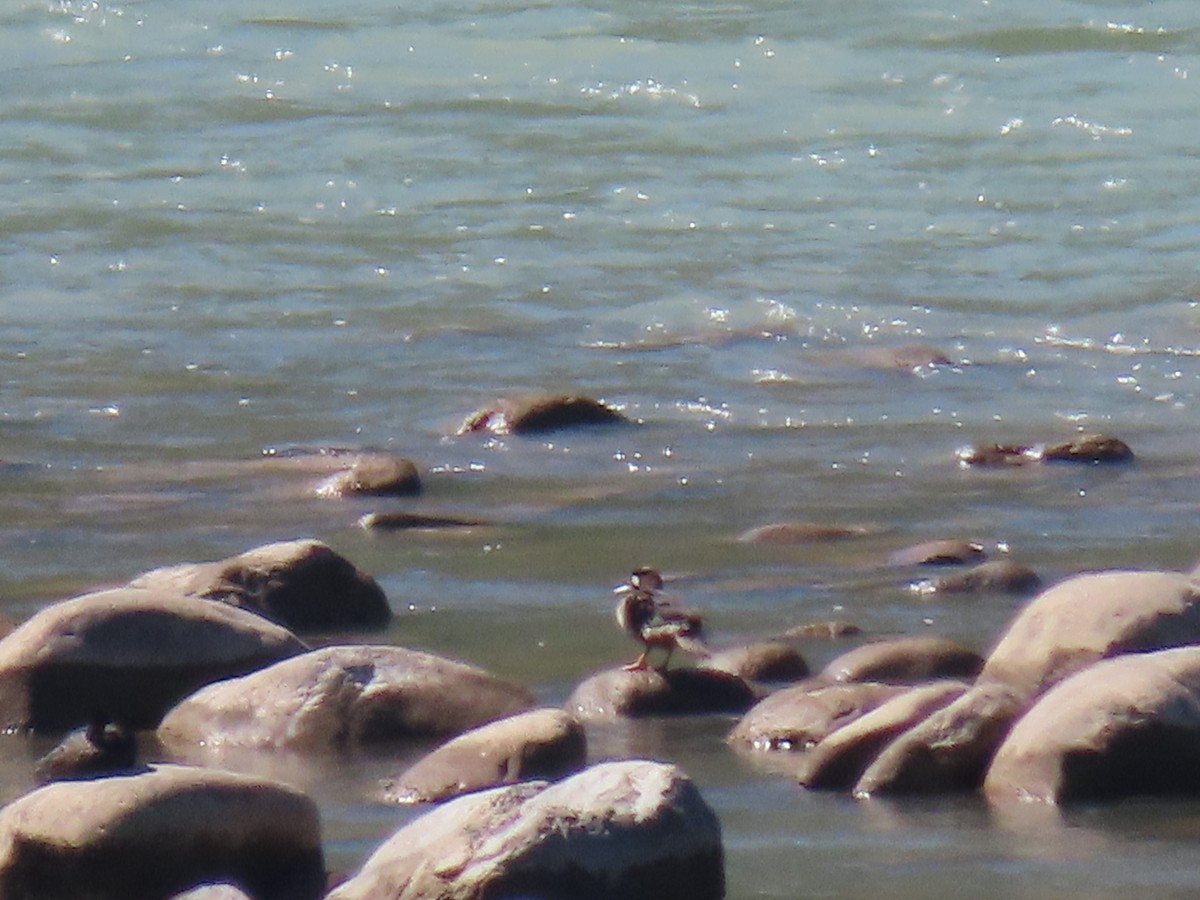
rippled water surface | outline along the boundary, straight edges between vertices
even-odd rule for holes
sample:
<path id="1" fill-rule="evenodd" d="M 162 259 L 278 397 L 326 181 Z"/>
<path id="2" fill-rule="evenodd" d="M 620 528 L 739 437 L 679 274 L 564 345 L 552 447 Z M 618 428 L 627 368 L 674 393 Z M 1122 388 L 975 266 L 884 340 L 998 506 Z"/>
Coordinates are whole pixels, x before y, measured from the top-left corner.
<path id="1" fill-rule="evenodd" d="M 1200 393 L 1198 66 L 1200 12 L 1193 3 L 1040 0 L 691 3 L 323 0 L 88 3 L 9 0 L 0 13 L 0 611 L 17 620 L 54 600 L 176 561 L 218 558 L 270 540 L 318 536 L 381 580 L 398 615 L 386 640 L 474 660 L 558 703 L 586 673 L 628 658 L 632 648 L 610 623 L 610 586 L 636 564 L 662 566 L 721 641 L 772 634 L 803 621 L 845 619 L 873 634 L 946 633 L 985 651 L 1022 599 L 988 595 L 925 599 L 882 562 L 893 549 L 934 537 L 971 537 L 1052 579 L 1105 566 L 1186 568 L 1195 562 L 1200 495 L 1194 439 Z M 866 803 L 805 793 L 724 746 L 729 721 L 702 718 L 598 730 L 593 756 L 640 754 L 679 761 L 700 783 L 725 825 L 730 897 L 977 896 L 1184 896 L 1200 886 L 1200 810 L 1194 804 L 1132 803 L 1073 812 L 1064 823 L 998 820 L 973 797 Z M 483 518 L 492 524 L 465 532 L 366 534 L 356 520 L 402 501 L 327 501 L 310 493 L 331 448 L 387 450 L 419 461 L 427 491 L 405 508 Z M 332 864 L 352 870 L 407 814 L 369 802 L 373 784 L 395 759 L 241 762 L 306 784 L 321 801 Z M 619 406 L 640 425 L 531 438 L 452 437 L 462 418 L 490 398 L 544 390 L 588 393 Z M 1118 434 L 1138 455 L 1132 466 L 965 471 L 954 458 L 965 443 L 1059 441 L 1083 430 Z M 835 543 L 760 547 L 735 540 L 745 529 L 780 520 L 863 526 L 864 537 Z M 954 365 L 910 371 L 883 362 L 884 352 L 913 343 L 937 348 Z M 29 786 L 25 745 L 0 770 L 7 797 Z M 845 646 L 815 643 L 805 649 L 816 666 Z"/>

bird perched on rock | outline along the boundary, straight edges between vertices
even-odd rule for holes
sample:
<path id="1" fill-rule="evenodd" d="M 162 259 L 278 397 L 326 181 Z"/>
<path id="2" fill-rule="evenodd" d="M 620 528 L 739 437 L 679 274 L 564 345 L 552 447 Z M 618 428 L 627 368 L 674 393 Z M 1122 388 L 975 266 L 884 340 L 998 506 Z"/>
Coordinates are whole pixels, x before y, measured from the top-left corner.
<path id="1" fill-rule="evenodd" d="M 676 647 L 694 656 L 706 657 L 710 654 L 703 637 L 703 622 L 700 615 L 691 611 L 674 607 L 669 600 L 660 595 L 664 580 L 655 569 L 639 568 L 632 573 L 626 582 L 614 590 L 621 597 L 615 612 L 617 624 L 645 647 L 637 660 L 625 666 L 625 670 L 636 671 L 647 669 L 649 652 L 656 647 L 666 649 L 666 656 L 658 670 L 665 671 Z"/>
<path id="2" fill-rule="evenodd" d="M 136 737 L 124 725 L 111 721 L 106 715 L 96 715 L 87 726 L 70 734 L 37 763 L 36 775 L 40 784 L 52 781 L 85 779 L 128 772 L 135 768 L 137 749 Z"/>

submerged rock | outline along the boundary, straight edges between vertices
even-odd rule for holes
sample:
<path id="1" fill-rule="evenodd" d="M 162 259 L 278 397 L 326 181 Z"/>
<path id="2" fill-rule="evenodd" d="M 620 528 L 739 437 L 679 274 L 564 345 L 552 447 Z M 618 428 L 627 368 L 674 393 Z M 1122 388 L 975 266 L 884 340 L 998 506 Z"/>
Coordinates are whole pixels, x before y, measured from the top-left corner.
<path id="1" fill-rule="evenodd" d="M 870 534 L 870 529 L 859 525 L 838 525 L 809 522 L 779 522 L 756 527 L 741 534 L 738 538 L 739 542 L 757 544 L 795 544 L 828 543 L 862 537 Z"/>
<path id="2" fill-rule="evenodd" d="M 577 686 L 565 704 L 566 711 L 584 720 L 663 715 L 727 712 L 743 712 L 757 700 L 753 689 L 742 678 L 725 672 L 695 668 L 683 668 L 664 671 L 649 668 L 633 671 L 618 669 L 604 671 L 592 676 Z"/>
<path id="3" fill-rule="evenodd" d="M 719 900 L 725 893 L 723 852 L 719 821 L 692 782 L 673 765 L 632 760 L 599 764 L 550 787 L 530 784 L 495 789 L 455 799 L 402 827 L 368 859 L 358 874 L 329 894 L 328 900 L 491 900 L 495 898 L 559 898 L 643 900 Z"/>
<path id="4" fill-rule="evenodd" d="M 914 589 L 923 594 L 997 593 L 1022 594 L 1031 593 L 1041 587 L 1041 579 L 1033 570 L 1005 559 L 988 561 L 964 571 L 950 573 L 917 584 Z"/>
<path id="5" fill-rule="evenodd" d="M 939 678 L 958 678 L 975 677 L 984 662 L 980 654 L 948 638 L 917 636 L 884 640 L 865 644 L 832 660 L 819 676 L 822 680 L 832 682 L 877 682 L 909 684 Z"/>
<path id="6" fill-rule="evenodd" d="M 976 542 L 962 539 L 945 539 L 925 542 L 895 551 L 889 556 L 888 563 L 894 566 L 932 566 L 961 565 L 982 561 L 987 557 L 982 545 Z"/>
<path id="7" fill-rule="evenodd" d="M 574 427 L 625 423 L 629 421 L 622 413 L 600 401 L 578 395 L 551 395 L 499 400 L 491 406 L 480 409 L 465 420 L 458 430 L 458 435 L 486 430 L 496 434 L 536 434 Z"/>
<path id="8" fill-rule="evenodd" d="M 227 680 L 194 693 L 169 712 L 158 729 L 158 737 L 169 750 L 189 755 L 189 749 L 230 747 L 322 751 L 348 748 L 417 736 L 454 734 L 530 708 L 534 699 L 525 689 L 501 680 L 477 667 L 425 653 L 394 646 L 348 645 L 318 649 L 238 679 Z"/>
<path id="9" fill-rule="evenodd" d="M 138 750 L 136 736 L 125 726 L 112 722 L 106 716 L 96 716 L 89 725 L 70 734 L 37 763 L 34 773 L 40 783 L 62 780 L 84 779 L 123 773 L 130 774 L 135 769 Z"/>
<path id="10" fill-rule="evenodd" d="M 0 897 L 85 897 L 97 900 L 160 900 L 204 882 L 229 881 L 244 887 L 256 900 L 314 900 L 324 892 L 324 867 L 317 807 L 307 796 L 283 784 L 219 771 L 177 766 L 161 766 L 143 774 L 50 784 L 0 809 Z"/>
<path id="11" fill-rule="evenodd" d="M 382 800 L 403 804 L 437 802 L 478 790 L 538 779 L 555 779 L 581 769 L 586 761 L 587 750 L 585 733 L 578 721 L 560 709 L 538 709 L 503 719 L 462 734 L 434 750 L 396 778 L 385 780 L 382 789 Z"/>
<path id="12" fill-rule="evenodd" d="M 1127 463 L 1134 459 L 1134 452 L 1124 441 L 1111 436 L 1099 434 L 1086 434 L 1067 441 L 1049 444 L 986 444 L 970 446 L 959 450 L 957 455 L 961 465 L 968 466 L 1024 465 L 1029 463 L 1062 462 L 1093 464 Z"/>
<path id="13" fill-rule="evenodd" d="M 477 527 L 488 524 L 482 520 L 452 516 L 425 514 L 402 511 L 368 513 L 358 520 L 359 526 L 369 531 L 383 531 L 449 529 Z"/>
<path id="14" fill-rule="evenodd" d="M 350 468 L 333 474 L 318 485 L 315 491 L 319 496 L 327 497 L 362 496 L 413 496 L 422 492 L 422 484 L 418 468 L 412 460 L 380 454 L 371 454 L 358 457 Z"/>
<path id="15" fill-rule="evenodd" d="M 152 570 L 133 580 L 129 586 L 186 594 L 246 609 L 298 631 L 338 630 L 350 628 L 383 629 L 390 622 L 391 613 L 386 596 L 376 581 L 321 541 L 299 540 L 268 544 L 218 562 L 185 564 Z"/>
<path id="16" fill-rule="evenodd" d="M 728 741 L 759 750 L 805 750 L 817 744 L 828 736 L 890 699 L 905 692 L 904 686 L 859 683 L 855 684 L 803 684 L 785 688 L 766 697 L 748 711 L 729 734 Z"/>

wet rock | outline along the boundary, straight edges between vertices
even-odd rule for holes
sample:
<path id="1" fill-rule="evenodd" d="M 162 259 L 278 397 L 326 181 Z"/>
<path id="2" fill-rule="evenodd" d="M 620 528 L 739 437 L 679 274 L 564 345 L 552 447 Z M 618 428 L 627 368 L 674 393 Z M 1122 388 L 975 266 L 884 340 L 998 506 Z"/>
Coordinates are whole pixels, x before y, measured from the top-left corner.
<path id="1" fill-rule="evenodd" d="M 433 515 L 400 511 L 394 512 L 371 513 L 360 518 L 358 523 L 363 529 L 381 531 L 470 528 L 488 524 L 481 520 L 451 516 Z"/>
<path id="2" fill-rule="evenodd" d="M 1018 721 L 997 752 L 984 782 L 986 795 L 992 802 L 1037 801 L 1053 804 L 1141 795 L 1200 796 L 1200 768 L 1195 764 L 1200 752 L 1200 647 L 1185 647 L 1151 653 L 1129 655 L 1096 663 L 1055 685 Z"/>
<path id="3" fill-rule="evenodd" d="M 1026 594 L 1036 591 L 1041 585 L 1041 579 L 1033 570 L 1005 559 L 988 561 L 965 571 L 955 572 L 919 583 L 916 587 L 917 592 L 928 594 L 993 593 Z"/>
<path id="4" fill-rule="evenodd" d="M 84 779 L 122 773 L 130 774 L 136 768 L 137 748 L 136 736 L 122 724 L 112 722 L 105 716 L 96 716 L 88 726 L 74 731 L 37 763 L 35 773 L 39 783 L 62 780 Z"/>
<path id="5" fill-rule="evenodd" d="M 985 467 L 1011 465 L 1022 465 L 1040 460 L 1038 449 L 1028 445 L 1006 444 L 980 444 L 959 449 L 956 454 L 960 465 Z"/>
<path id="6" fill-rule="evenodd" d="M 224 605 L 152 590 L 121 588 L 86 595 L 45 608 L 0 642 L 0 726 L 7 729 L 65 730 L 90 719 L 100 711 L 132 728 L 155 727 L 165 712 L 180 699 L 204 684 L 257 669 L 307 649 L 294 635 L 256 615 Z"/>
<path id="7" fill-rule="evenodd" d="M 806 754 L 803 769 L 798 779 L 802 785 L 814 789 L 849 790 L 883 748 L 897 736 L 962 695 L 967 689 L 966 683 L 946 681 L 911 688 L 889 699 L 850 723 L 830 734 Z"/>
<path id="8" fill-rule="evenodd" d="M 396 778 L 384 781 L 381 794 L 384 801 L 404 804 L 438 802 L 470 792 L 537 779 L 554 780 L 584 767 L 587 751 L 585 733 L 579 722 L 559 709 L 538 709 L 500 720 L 462 734 L 433 751 Z"/>
<path id="9" fill-rule="evenodd" d="M 158 900 L 207 881 L 235 882 L 259 900 L 303 900 L 320 897 L 324 887 L 324 869 L 317 807 L 307 796 L 283 784 L 219 771 L 164 765 L 144 774 L 50 784 L 15 801 L 0 811 L 0 897 L 87 897 L 96 900 Z"/>
<path id="10" fill-rule="evenodd" d="M 135 579 L 129 586 L 180 593 L 247 609 L 300 632 L 349 629 L 382 629 L 390 622 L 391 613 L 386 596 L 375 580 L 323 543 L 310 539 L 268 544 L 218 562 L 186 564 L 152 570 Z"/>
<path id="11" fill-rule="evenodd" d="M 701 663 L 700 668 L 725 672 L 750 681 L 796 681 L 809 675 L 809 667 L 799 652 L 790 644 L 778 641 L 761 641 L 725 649 L 716 653 Z"/>
<path id="12" fill-rule="evenodd" d="M 413 496 L 421 493 L 422 485 L 418 468 L 412 460 L 380 454 L 372 454 L 357 458 L 350 468 L 334 474 L 323 481 L 316 489 L 317 495 L 325 497 L 342 497 L 350 495 L 371 496 Z"/>
<path id="13" fill-rule="evenodd" d="M 983 561 L 987 557 L 982 545 L 976 542 L 958 539 L 945 539 L 925 542 L 895 551 L 889 556 L 888 563 L 894 566 L 930 566 L 961 565 Z"/>
<path id="14" fill-rule="evenodd" d="M 544 789 L 535 784 L 500 788 L 459 798 L 426 814 L 399 831 L 368 859 L 359 873 L 331 893 L 328 900 L 379 900 L 402 897 L 406 900 L 481 900 L 525 897 L 642 900 L 719 900 L 725 893 L 723 850 L 719 822 L 692 782 L 673 765 L 634 760 L 602 763 Z"/>
<path id="15" fill-rule="evenodd" d="M 1040 462 L 1068 462 L 1090 464 L 1126 463 L 1134 459 L 1133 451 L 1125 442 L 1117 438 L 1100 434 L 1089 434 L 1059 443 L 1030 445 L 1018 444 L 985 444 L 966 447 L 956 452 L 960 463 L 965 466 L 988 466 L 1021 465 Z"/>
<path id="16" fill-rule="evenodd" d="M 1031 600 L 1016 616 L 986 661 L 979 680 L 1007 683 L 1030 697 L 1037 694 L 1071 674 L 1100 659 L 1131 652 L 1143 652 L 1200 642 L 1200 581 L 1175 572 L 1111 571 L 1077 576 L 1054 585 Z"/>
<path id="17" fill-rule="evenodd" d="M 530 708 L 534 699 L 525 689 L 498 679 L 476 667 L 418 651 L 392 646 L 348 645 L 315 650 L 249 675 L 212 685 L 193 694 L 169 712 L 158 729 L 159 740 L 171 751 L 186 754 L 202 745 L 209 750 L 231 747 L 317 751 L 348 748 L 416 736 L 454 734 Z"/>
<path id="18" fill-rule="evenodd" d="M 629 421 L 622 413 L 600 401 L 577 395 L 557 395 L 498 400 L 496 404 L 481 409 L 467 418 L 458 430 L 458 434 L 487 431 L 497 434 L 536 434 L 574 427 L 624 423 Z"/>
<path id="19" fill-rule="evenodd" d="M 851 359 L 861 365 L 873 368 L 894 369 L 909 372 L 954 365 L 953 360 L 935 347 L 919 344 L 890 347 L 875 346 L 856 349 L 850 353 Z"/>
<path id="20" fill-rule="evenodd" d="M 865 644 L 832 660 L 819 676 L 822 680 L 834 682 L 876 682 L 909 684 L 939 678 L 974 678 L 984 662 L 980 655 L 955 641 L 946 638 L 917 636 L 892 639 Z"/>
<path id="21" fill-rule="evenodd" d="M 759 702 L 744 715 L 728 736 L 729 742 L 759 750 L 802 750 L 810 748 L 889 699 L 905 692 L 904 686 L 860 683 L 831 685 L 802 684 L 777 691 Z"/>
<path id="22" fill-rule="evenodd" d="M 870 530 L 863 526 L 851 525 L 847 526 L 808 522 L 783 522 L 760 526 L 742 533 L 738 538 L 738 542 L 758 544 L 795 544 L 828 543 L 860 537 L 870 534 Z"/>
<path id="23" fill-rule="evenodd" d="M 664 672 L 653 668 L 633 671 L 618 669 L 604 671 L 592 676 L 577 686 L 565 704 L 565 710 L 583 720 L 612 719 L 626 717 L 727 712 L 744 712 L 757 699 L 753 689 L 743 679 L 725 672 L 692 668 L 671 669 Z"/>
<path id="24" fill-rule="evenodd" d="M 976 685 L 946 706 L 937 710 L 888 744 L 865 771 L 853 790 L 856 797 L 909 793 L 928 793 L 975 790 L 981 785 L 988 764 L 1015 719 L 1025 711 L 1028 703 L 1023 695 L 1002 684 Z"/>
<path id="25" fill-rule="evenodd" d="M 784 634 L 784 638 L 795 639 L 833 639 L 857 636 L 863 633 L 860 627 L 851 623 L 836 621 L 825 622 L 807 623 L 791 627 Z"/>

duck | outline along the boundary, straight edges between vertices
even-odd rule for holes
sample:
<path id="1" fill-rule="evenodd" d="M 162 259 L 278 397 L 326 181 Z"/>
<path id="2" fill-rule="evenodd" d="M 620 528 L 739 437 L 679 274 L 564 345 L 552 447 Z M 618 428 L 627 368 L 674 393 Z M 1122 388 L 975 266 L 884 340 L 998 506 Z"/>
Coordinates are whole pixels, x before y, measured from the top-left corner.
<path id="1" fill-rule="evenodd" d="M 666 671 L 673 653 L 677 648 L 693 656 L 706 657 L 710 655 L 703 633 L 703 619 L 698 613 L 673 606 L 670 600 L 661 597 L 660 592 L 664 583 L 661 574 L 655 569 L 643 567 L 633 571 L 626 582 L 613 590 L 621 597 L 614 612 L 618 626 L 643 645 L 643 652 L 636 660 L 622 667 L 626 671 L 640 671 L 650 668 L 648 660 L 651 651 L 655 648 L 665 649 L 666 655 L 661 665 L 654 668 L 661 672 Z"/>

